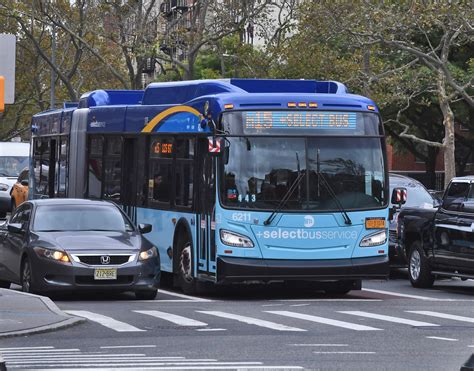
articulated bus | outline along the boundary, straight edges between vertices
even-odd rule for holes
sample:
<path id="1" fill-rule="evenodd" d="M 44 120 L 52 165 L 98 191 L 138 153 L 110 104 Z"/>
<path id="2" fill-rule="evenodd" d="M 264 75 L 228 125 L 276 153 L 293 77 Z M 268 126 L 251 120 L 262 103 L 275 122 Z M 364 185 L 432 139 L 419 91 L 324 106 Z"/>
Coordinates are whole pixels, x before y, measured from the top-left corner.
<path id="1" fill-rule="evenodd" d="M 242 282 L 308 281 L 328 292 L 342 294 L 361 287 L 361 280 L 387 278 L 388 272 L 387 216 L 388 212 L 388 181 L 384 132 L 377 106 L 365 97 L 349 94 L 343 84 L 334 81 L 229 79 L 152 83 L 143 91 L 113 91 L 97 90 L 83 95 L 77 105 L 36 114 L 32 120 L 32 168 L 30 172 L 30 198 L 65 197 L 107 199 L 121 205 L 135 223 L 151 223 L 153 230 L 147 237 L 160 252 L 162 271 L 173 273 L 177 284 L 187 293 L 193 293 L 200 282 L 223 284 Z"/>

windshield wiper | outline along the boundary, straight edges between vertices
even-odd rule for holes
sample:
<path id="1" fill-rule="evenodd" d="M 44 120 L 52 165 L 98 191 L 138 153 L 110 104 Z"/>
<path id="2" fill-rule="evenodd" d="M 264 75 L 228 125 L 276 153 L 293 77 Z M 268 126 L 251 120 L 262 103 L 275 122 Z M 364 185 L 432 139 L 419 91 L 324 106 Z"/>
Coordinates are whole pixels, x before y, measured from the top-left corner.
<path id="1" fill-rule="evenodd" d="M 301 172 L 291 186 L 285 194 L 279 204 L 272 212 L 270 215 L 263 223 L 265 226 L 270 225 L 276 215 L 285 205 L 296 189 L 299 185 L 301 181 L 304 177 L 305 176 L 305 172 Z"/>
<path id="2" fill-rule="evenodd" d="M 319 168 L 320 149 L 317 149 L 317 170 L 318 180 L 320 177 L 323 182 L 323 184 L 333 198 L 338 208 L 343 216 L 346 225 L 352 225 L 352 222 L 349 216 L 342 205 L 340 201 L 337 197 L 334 191 Z"/>

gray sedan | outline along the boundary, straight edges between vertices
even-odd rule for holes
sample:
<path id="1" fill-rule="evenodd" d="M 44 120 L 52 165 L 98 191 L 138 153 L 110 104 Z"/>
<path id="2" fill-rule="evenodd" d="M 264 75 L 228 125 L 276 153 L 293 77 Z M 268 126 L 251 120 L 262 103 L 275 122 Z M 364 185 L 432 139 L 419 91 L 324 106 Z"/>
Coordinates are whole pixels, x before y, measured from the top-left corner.
<path id="1" fill-rule="evenodd" d="M 160 261 L 158 251 L 142 234 L 151 232 L 151 224 L 140 224 L 137 228 L 117 205 L 109 202 L 77 199 L 45 199 L 25 202 L 15 211 L 8 222 L 0 227 L 0 287 L 8 288 L 12 282 L 21 285 L 23 291 L 40 293 L 82 291 L 133 291 L 138 299 L 152 299 L 156 296 L 160 278 Z"/>

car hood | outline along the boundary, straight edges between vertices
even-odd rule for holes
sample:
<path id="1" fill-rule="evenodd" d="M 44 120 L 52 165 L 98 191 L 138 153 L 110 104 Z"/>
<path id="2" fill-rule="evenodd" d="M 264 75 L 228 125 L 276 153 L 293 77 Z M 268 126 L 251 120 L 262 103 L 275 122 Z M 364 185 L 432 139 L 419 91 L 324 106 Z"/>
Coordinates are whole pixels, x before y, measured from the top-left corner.
<path id="1" fill-rule="evenodd" d="M 78 231 L 76 232 L 35 232 L 33 237 L 36 241 L 32 242 L 45 247 L 51 246 L 60 248 L 66 251 L 71 252 L 102 250 L 123 251 L 139 250 L 141 247 L 141 235 L 135 232 L 90 231 Z"/>

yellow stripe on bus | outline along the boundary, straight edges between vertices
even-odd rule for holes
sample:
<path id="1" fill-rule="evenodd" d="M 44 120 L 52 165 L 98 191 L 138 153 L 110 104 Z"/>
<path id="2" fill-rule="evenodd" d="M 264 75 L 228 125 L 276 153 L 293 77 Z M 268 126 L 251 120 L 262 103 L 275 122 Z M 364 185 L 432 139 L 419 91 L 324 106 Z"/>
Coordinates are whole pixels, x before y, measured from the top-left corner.
<path id="1" fill-rule="evenodd" d="M 175 106 L 170 108 L 163 111 L 154 117 L 145 127 L 141 132 L 152 132 L 155 127 L 164 119 L 173 114 L 183 112 L 188 112 L 193 114 L 197 116 L 201 121 L 203 117 L 201 113 L 195 109 L 191 107 L 187 106 Z"/>

